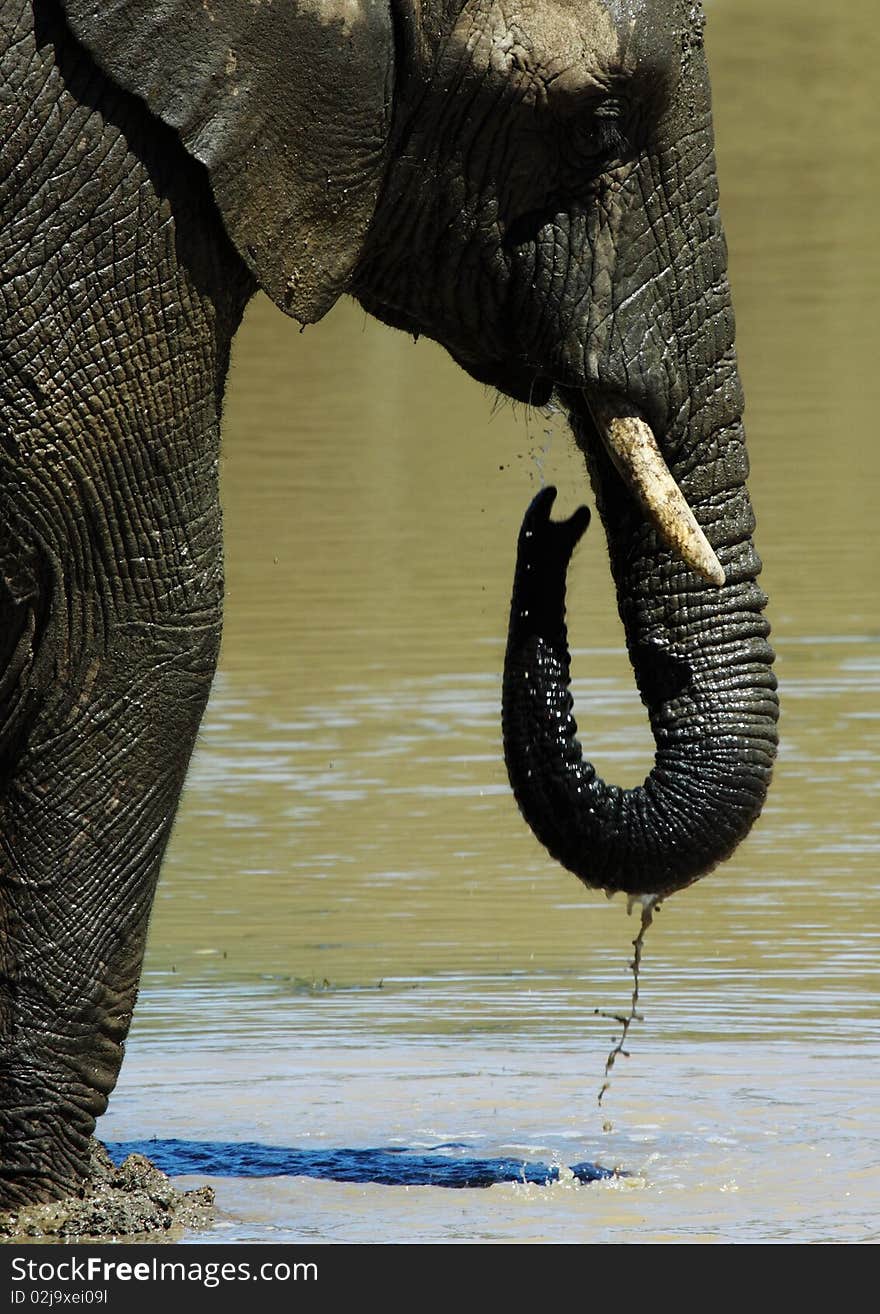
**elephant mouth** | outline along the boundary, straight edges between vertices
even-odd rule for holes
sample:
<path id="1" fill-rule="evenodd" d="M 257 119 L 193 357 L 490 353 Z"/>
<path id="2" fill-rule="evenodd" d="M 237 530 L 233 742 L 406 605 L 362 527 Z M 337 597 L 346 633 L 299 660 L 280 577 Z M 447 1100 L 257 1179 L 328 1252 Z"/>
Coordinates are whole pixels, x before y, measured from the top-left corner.
<path id="1" fill-rule="evenodd" d="M 552 378 L 527 367 L 517 368 L 509 364 L 476 362 L 458 354 L 449 349 L 454 361 L 478 382 L 493 388 L 516 401 L 536 407 L 543 407 L 549 403 L 557 386 Z"/>
<path id="2" fill-rule="evenodd" d="M 666 547 L 707 582 L 721 588 L 725 582 L 725 572 L 681 490 L 666 464 L 652 429 L 634 404 L 617 395 L 585 389 L 582 394 L 596 437 L 604 447 L 621 478 Z"/>

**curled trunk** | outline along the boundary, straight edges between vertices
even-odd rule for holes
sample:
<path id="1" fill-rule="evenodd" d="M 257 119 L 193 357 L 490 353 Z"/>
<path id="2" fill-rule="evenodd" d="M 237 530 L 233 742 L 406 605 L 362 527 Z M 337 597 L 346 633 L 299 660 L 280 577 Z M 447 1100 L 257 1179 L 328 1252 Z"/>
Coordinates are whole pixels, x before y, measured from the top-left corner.
<path id="1" fill-rule="evenodd" d="M 777 708 L 763 595 L 754 581 L 759 565 L 749 538 L 716 545 L 725 565 L 726 583 L 720 588 L 707 584 L 661 546 L 655 533 L 633 516 L 632 507 L 602 453 L 592 446 L 589 457 L 606 527 L 630 656 L 656 741 L 655 765 L 641 787 L 625 789 L 604 782 L 583 755 L 572 710 L 565 614 L 565 582 L 569 559 L 590 518 L 583 508 L 566 522 L 549 519 L 556 490 L 544 488 L 527 511 L 520 536 L 504 677 L 503 724 L 506 762 L 515 797 L 528 824 L 554 857 L 591 887 L 637 894 L 666 895 L 695 881 L 732 853 L 762 809 L 775 753 Z"/>

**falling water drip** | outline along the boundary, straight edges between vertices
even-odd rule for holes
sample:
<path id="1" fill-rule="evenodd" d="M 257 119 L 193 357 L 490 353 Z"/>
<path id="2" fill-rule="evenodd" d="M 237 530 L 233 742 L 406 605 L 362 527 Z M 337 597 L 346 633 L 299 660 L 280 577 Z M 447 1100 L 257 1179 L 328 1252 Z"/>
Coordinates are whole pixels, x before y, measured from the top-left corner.
<path id="1" fill-rule="evenodd" d="M 615 1021 L 623 1027 L 621 1034 L 608 1055 L 605 1066 L 603 1083 L 598 1092 L 597 1103 L 601 1107 L 603 1098 L 611 1083 L 610 1075 L 618 1056 L 629 1057 L 629 1052 L 624 1047 L 630 1027 L 636 1021 L 643 1021 L 645 1017 L 637 1011 L 639 995 L 639 978 L 644 939 L 648 929 L 653 921 L 654 914 L 660 910 L 661 904 L 657 895 L 629 896 L 626 912 L 630 915 L 635 904 L 641 904 L 640 930 L 632 942 L 634 954 L 628 965 L 633 974 L 633 985 L 629 1015 L 609 1013 L 595 1008 L 594 1015 Z M 603 1130 L 611 1130 L 611 1125 L 606 1123 Z"/>
<path id="2" fill-rule="evenodd" d="M 535 412 L 544 422 L 543 434 L 544 442 L 532 431 L 529 423 L 531 411 L 527 419 L 527 429 L 532 462 L 541 489 L 547 486 L 546 465 L 555 435 L 557 422 L 561 412 L 557 404 L 552 401 L 540 408 L 535 408 Z"/>

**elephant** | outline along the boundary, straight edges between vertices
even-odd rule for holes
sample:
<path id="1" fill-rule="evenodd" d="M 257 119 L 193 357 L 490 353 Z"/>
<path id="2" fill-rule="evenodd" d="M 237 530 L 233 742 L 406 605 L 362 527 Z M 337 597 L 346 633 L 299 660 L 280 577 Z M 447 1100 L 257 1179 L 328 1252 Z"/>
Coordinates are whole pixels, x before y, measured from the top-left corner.
<path id="1" fill-rule="evenodd" d="M 90 1136 L 116 1082 L 135 1002 L 154 888 L 217 660 L 223 591 L 218 436 L 231 339 L 258 288 L 303 326 L 317 323 L 344 293 L 390 327 L 437 340 L 473 378 L 533 407 L 554 401 L 568 413 L 605 528 L 629 654 L 659 744 L 655 768 L 641 793 L 592 785 L 570 730 L 550 732 L 565 714 L 564 583 L 567 560 L 584 520 L 555 528 L 546 496 L 530 514 L 522 541 L 550 540 L 520 567 L 537 584 L 534 627 L 518 590 L 508 652 L 504 719 L 513 789 L 540 838 L 585 880 L 614 890 L 669 893 L 729 854 L 760 812 L 775 754 L 777 705 L 751 506 L 725 242 L 720 222 L 702 8 L 688 0 L 214 0 L 0 0 L 2 361 L 0 380 L 0 1209 L 62 1197 L 86 1176 Z M 533 660 L 542 664 L 543 715 L 527 697 Z"/>

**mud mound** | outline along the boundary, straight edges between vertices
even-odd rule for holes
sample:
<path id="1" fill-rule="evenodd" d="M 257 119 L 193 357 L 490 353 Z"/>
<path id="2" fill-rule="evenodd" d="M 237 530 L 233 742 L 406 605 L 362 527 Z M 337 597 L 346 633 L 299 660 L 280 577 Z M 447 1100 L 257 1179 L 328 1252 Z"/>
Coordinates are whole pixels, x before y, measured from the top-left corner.
<path id="1" fill-rule="evenodd" d="M 76 1193 L 62 1200 L 23 1207 L 14 1213 L 0 1214 L 0 1237 L 15 1239 L 60 1237 L 103 1238 L 165 1233 L 174 1228 L 204 1228 L 214 1220 L 214 1192 L 209 1186 L 185 1192 L 178 1190 L 167 1176 L 141 1154 L 131 1154 L 117 1168 L 101 1142 L 92 1141 L 89 1176 Z"/>

